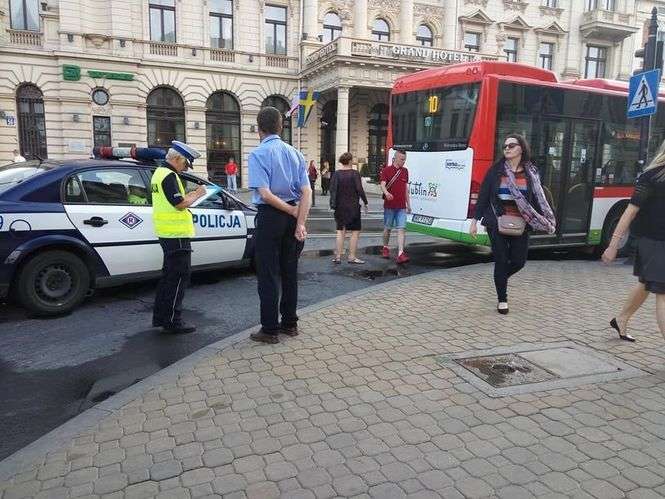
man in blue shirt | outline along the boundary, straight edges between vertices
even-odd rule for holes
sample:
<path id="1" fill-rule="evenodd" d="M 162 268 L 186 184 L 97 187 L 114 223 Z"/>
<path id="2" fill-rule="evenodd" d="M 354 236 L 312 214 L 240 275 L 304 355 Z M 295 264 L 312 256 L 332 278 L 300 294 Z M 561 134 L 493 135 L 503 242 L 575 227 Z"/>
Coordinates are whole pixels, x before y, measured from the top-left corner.
<path id="1" fill-rule="evenodd" d="M 249 186 L 253 191 L 253 201 L 257 208 L 255 239 L 255 257 L 262 330 L 250 336 L 253 340 L 268 343 L 279 343 L 278 334 L 283 333 L 290 336 L 297 336 L 297 264 L 307 233 L 305 225 L 311 205 L 312 193 L 303 155 L 290 145 L 282 141 L 279 135 L 282 129 L 282 115 L 275 107 L 264 107 L 258 114 L 257 120 L 261 144 L 249 155 Z M 278 318 L 281 311 L 281 324 Z"/>

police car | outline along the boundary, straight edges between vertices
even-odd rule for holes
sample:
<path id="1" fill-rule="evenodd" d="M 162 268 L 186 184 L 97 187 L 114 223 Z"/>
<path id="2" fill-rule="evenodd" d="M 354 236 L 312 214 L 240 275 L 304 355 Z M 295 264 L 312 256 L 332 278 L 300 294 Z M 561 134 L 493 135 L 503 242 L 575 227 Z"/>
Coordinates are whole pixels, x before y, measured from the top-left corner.
<path id="1" fill-rule="evenodd" d="M 156 166 L 153 158 L 163 156 L 163 151 L 133 148 L 124 152 L 135 160 L 119 160 L 116 148 L 110 156 L 114 159 L 102 159 L 22 162 L 0 167 L 0 298 L 15 296 L 24 307 L 40 315 L 60 314 L 75 308 L 94 289 L 160 276 L 163 254 L 154 232 L 150 202 L 150 179 Z M 196 234 L 192 241 L 192 271 L 197 271 L 249 264 L 252 258 L 255 211 L 223 189 L 192 209 Z M 182 174 L 183 184 L 187 193 L 209 183 L 193 175 Z M 147 160 L 142 157 L 141 151 L 147 151 Z"/>

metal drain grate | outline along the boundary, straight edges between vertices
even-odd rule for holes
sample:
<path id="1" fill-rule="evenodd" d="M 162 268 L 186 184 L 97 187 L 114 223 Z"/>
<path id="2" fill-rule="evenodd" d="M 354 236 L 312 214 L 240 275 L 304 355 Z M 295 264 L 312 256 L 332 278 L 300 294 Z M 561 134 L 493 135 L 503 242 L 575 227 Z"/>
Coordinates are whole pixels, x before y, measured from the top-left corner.
<path id="1" fill-rule="evenodd" d="M 437 361 L 451 369 L 464 379 L 490 396 L 497 397 L 575 386 L 590 383 L 600 383 L 644 375 L 644 372 L 602 352 L 571 342 L 562 342 L 551 344 L 525 344 L 482 351 L 467 352 L 450 356 L 437 356 Z"/>

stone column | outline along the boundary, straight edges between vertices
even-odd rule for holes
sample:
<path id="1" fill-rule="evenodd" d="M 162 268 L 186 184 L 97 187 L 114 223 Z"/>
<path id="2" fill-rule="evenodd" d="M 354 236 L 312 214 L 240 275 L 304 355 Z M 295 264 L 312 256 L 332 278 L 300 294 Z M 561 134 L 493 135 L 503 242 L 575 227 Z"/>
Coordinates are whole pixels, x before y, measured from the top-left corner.
<path id="1" fill-rule="evenodd" d="M 353 15 L 354 30 L 353 37 L 361 39 L 368 39 L 367 24 L 368 23 L 367 16 L 367 0 L 355 0 Z"/>
<path id="2" fill-rule="evenodd" d="M 413 14 L 414 4 L 413 0 L 401 0 L 400 5 L 399 27 L 400 31 L 400 42 L 404 44 L 414 44 L 413 35 Z"/>
<path id="3" fill-rule="evenodd" d="M 337 88 L 337 120 L 336 137 L 335 160 L 336 161 L 342 153 L 347 152 L 349 148 L 348 138 L 349 132 L 349 98 L 350 88 L 342 86 Z"/>
<path id="4" fill-rule="evenodd" d="M 304 0 L 304 31 L 307 35 L 307 40 L 317 40 L 321 30 L 319 27 L 318 18 L 319 17 L 318 10 L 318 0 Z"/>

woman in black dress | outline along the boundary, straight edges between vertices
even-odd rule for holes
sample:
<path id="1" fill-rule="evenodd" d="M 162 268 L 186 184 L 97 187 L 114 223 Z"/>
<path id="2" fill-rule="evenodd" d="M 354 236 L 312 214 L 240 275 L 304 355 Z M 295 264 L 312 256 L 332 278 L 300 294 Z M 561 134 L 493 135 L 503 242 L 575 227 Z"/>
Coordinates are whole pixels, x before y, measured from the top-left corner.
<path id="1" fill-rule="evenodd" d="M 332 262 L 340 263 L 343 250 L 346 231 L 351 231 L 351 236 L 348 259 L 348 263 L 357 264 L 364 264 L 365 262 L 356 257 L 358 241 L 361 228 L 360 199 L 362 199 L 366 214 L 368 209 L 368 201 L 362 185 L 360 174 L 351 167 L 352 155 L 347 151 L 339 157 L 340 166 L 332 175 L 329 191 L 330 199 L 330 207 L 334 210 L 337 231 L 335 256 Z"/>
<path id="2" fill-rule="evenodd" d="M 651 293 L 656 294 L 656 311 L 658 326 L 665 339 L 665 161 L 665 141 L 651 163 L 637 179 L 634 193 L 615 230 L 609 245 L 602 258 L 605 263 L 610 263 L 615 259 L 622 240 L 626 240 L 629 230 L 635 236 L 637 249 L 634 267 L 634 275 L 638 277 L 639 283 L 630 293 L 620 313 L 610 321 L 610 326 L 618 332 L 620 339 L 628 341 L 636 341 L 633 337 L 627 333 L 628 323 L 633 314 L 637 311 Z"/>

